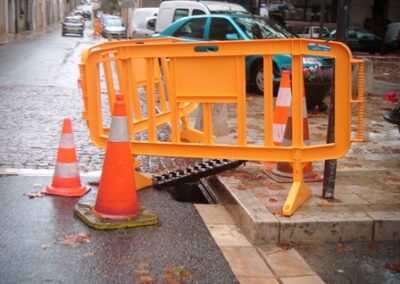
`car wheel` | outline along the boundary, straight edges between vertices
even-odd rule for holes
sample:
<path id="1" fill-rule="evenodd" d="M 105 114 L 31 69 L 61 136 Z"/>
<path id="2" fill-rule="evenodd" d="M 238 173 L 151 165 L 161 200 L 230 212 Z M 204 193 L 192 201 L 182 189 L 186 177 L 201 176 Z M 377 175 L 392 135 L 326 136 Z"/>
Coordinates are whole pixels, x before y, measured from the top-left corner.
<path id="1" fill-rule="evenodd" d="M 264 94 L 264 81 L 263 66 L 262 62 L 258 62 L 254 69 L 253 70 L 251 77 L 251 82 L 253 86 L 255 89 L 256 93 L 260 94 Z M 273 65 L 273 74 L 274 78 L 279 78 L 280 76 L 278 68 L 274 62 Z"/>

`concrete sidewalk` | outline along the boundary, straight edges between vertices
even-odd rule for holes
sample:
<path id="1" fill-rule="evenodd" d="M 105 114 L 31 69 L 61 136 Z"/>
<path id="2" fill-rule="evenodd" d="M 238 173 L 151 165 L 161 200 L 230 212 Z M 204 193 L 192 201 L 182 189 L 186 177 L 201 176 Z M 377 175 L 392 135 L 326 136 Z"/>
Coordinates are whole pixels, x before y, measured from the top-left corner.
<path id="1" fill-rule="evenodd" d="M 271 164 L 266 167 L 260 163 L 249 163 L 237 169 L 219 175 L 208 180 L 224 205 L 253 244 L 274 244 L 282 242 L 311 241 L 387 240 L 400 240 L 400 134 L 397 127 L 383 120 L 382 113 L 394 107 L 393 103 L 383 99 L 382 93 L 395 88 L 400 89 L 400 84 L 391 84 L 385 89 L 381 87 L 375 93 L 365 95 L 364 142 L 353 143 L 348 153 L 338 161 L 335 195 L 335 200 L 326 200 L 322 198 L 322 182 L 309 182 L 313 195 L 292 217 L 285 217 L 280 213 L 292 183 L 277 183 L 265 173 L 277 165 Z M 314 143 L 324 142 L 327 129 L 327 113 L 310 112 L 309 117 L 310 140 Z M 254 96 L 250 97 L 248 109 L 253 109 L 253 114 L 248 119 L 248 125 L 258 126 L 262 124 L 262 97 Z M 249 132 L 253 143 L 257 144 L 257 133 L 261 138 L 263 129 L 254 126 Z M 324 171 L 324 161 L 313 162 L 314 169 L 322 175 Z M 379 86 L 385 86 L 385 82 L 379 82 Z M 353 120 L 353 132 L 356 124 Z"/>

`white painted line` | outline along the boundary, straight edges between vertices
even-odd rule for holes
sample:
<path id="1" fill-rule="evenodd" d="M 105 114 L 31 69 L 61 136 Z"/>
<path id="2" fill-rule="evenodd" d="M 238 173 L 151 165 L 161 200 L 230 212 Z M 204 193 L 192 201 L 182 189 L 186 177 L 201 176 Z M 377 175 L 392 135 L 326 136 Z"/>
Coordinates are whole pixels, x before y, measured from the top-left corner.
<path id="1" fill-rule="evenodd" d="M 54 170 L 48 169 L 27 169 L 7 168 L 0 168 L 0 175 L 9 175 L 30 176 L 53 176 L 54 172 Z M 80 173 L 81 178 L 82 177 L 100 177 L 101 175 L 101 171 L 92 171 L 90 172 L 84 172 Z"/>

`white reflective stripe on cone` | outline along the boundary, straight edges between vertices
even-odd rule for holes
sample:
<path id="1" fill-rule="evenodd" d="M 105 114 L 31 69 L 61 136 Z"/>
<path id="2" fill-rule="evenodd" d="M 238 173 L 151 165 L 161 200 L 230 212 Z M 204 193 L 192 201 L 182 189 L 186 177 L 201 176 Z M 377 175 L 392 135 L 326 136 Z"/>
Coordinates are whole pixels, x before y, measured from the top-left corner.
<path id="1" fill-rule="evenodd" d="M 71 133 L 64 133 L 66 134 L 62 134 L 61 137 L 60 141 L 59 148 L 68 149 L 74 148 L 74 141 L 73 134 Z"/>
<path id="2" fill-rule="evenodd" d="M 109 133 L 109 137 L 108 141 L 113 142 L 129 142 L 129 138 L 127 121 L 127 117 L 119 117 L 114 116 L 112 119 Z"/>
<path id="3" fill-rule="evenodd" d="M 282 88 L 280 90 L 279 88 L 277 99 L 276 101 L 276 105 L 283 106 L 285 106 L 290 107 L 291 103 L 291 97 L 292 99 L 291 92 L 290 88 Z"/>
<path id="4" fill-rule="evenodd" d="M 286 127 L 286 125 L 284 124 L 278 124 L 274 123 L 273 126 L 273 142 L 278 143 L 282 143 L 283 140 Z"/>
<path id="5" fill-rule="evenodd" d="M 64 178 L 71 178 L 78 177 L 79 175 L 79 169 L 77 163 L 57 163 L 55 167 L 55 171 L 54 176 Z"/>

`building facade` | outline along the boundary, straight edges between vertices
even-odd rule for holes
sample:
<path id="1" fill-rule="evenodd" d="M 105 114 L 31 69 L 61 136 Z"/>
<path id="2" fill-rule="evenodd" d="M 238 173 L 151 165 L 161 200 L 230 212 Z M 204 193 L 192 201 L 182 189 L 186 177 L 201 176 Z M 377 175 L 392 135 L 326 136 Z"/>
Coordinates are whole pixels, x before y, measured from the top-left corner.
<path id="1" fill-rule="evenodd" d="M 20 33 L 26 31 L 39 31 L 53 24 L 60 22 L 64 16 L 68 14 L 79 2 L 78 0 L 0 0 L 0 36 Z"/>

